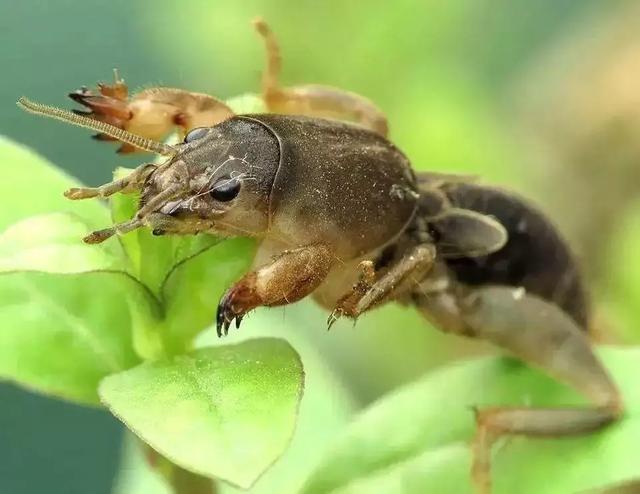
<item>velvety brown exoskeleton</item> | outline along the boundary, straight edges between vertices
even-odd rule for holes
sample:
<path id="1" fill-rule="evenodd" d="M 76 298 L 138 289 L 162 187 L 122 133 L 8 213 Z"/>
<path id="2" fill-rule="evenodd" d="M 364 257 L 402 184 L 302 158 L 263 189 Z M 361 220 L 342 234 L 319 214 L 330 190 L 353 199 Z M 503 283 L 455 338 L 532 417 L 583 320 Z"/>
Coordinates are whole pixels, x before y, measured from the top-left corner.
<path id="1" fill-rule="evenodd" d="M 614 383 L 593 351 L 588 335 L 589 315 L 587 297 L 574 260 L 564 240 L 540 212 L 516 196 L 463 177 L 414 172 L 407 158 L 387 138 L 386 117 L 366 98 L 333 88 L 313 85 L 282 88 L 278 83 L 280 57 L 276 39 L 262 20 L 254 23 L 267 46 L 267 68 L 263 81 L 263 98 L 269 113 L 236 116 L 223 102 L 207 95 L 166 88 L 148 89 L 129 97 L 126 85 L 117 76 L 114 85 L 101 84 L 97 93 L 84 88 L 69 95 L 87 108 L 89 112 L 67 112 L 21 99 L 22 108 L 97 130 L 99 139 L 119 140 L 122 152 L 139 149 L 166 156 L 164 163 L 141 165 L 127 177 L 96 188 L 74 188 L 65 193 L 71 199 L 106 197 L 117 192 L 140 192 L 139 212 L 131 220 L 91 234 L 84 241 L 92 243 L 145 226 L 158 235 L 209 233 L 226 236 L 251 236 L 260 242 L 253 269 L 228 290 L 219 303 L 217 325 L 219 335 L 226 334 L 233 320 L 237 328 L 245 314 L 257 307 L 287 305 L 310 295 L 330 312 L 329 325 L 340 317 L 357 318 L 360 314 L 391 301 L 414 306 L 440 330 L 488 341 L 576 388 L 593 401 L 594 406 L 551 409 L 498 407 L 476 411 L 478 429 L 473 444 L 473 478 L 479 492 L 490 492 L 490 448 L 502 435 L 557 436 L 586 433 L 603 427 L 622 415 L 621 399 Z M 176 127 L 184 136 L 183 142 L 172 146 L 160 141 Z"/>

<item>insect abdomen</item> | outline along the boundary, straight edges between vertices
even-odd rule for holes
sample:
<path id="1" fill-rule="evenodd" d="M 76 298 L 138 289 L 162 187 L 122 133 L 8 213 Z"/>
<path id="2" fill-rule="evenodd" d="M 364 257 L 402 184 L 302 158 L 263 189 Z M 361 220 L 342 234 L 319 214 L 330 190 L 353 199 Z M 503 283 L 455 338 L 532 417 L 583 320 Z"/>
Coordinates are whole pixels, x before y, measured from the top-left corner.
<path id="1" fill-rule="evenodd" d="M 588 303 L 586 294 L 576 262 L 567 244 L 550 221 L 539 211 L 516 196 L 498 189 L 473 184 L 457 183 L 445 186 L 446 193 L 453 205 L 493 216 L 507 229 L 509 238 L 504 247 L 489 255 L 473 258 L 448 259 L 446 263 L 458 280 L 469 285 L 498 284 L 522 288 L 556 304 L 564 310 L 582 327 L 586 329 L 588 325 Z"/>

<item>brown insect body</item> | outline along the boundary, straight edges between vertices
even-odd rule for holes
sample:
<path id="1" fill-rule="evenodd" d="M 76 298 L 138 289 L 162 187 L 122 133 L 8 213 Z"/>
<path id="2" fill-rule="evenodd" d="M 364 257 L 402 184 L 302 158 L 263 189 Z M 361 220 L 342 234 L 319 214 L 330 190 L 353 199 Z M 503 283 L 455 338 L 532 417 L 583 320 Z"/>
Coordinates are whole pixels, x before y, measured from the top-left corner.
<path id="1" fill-rule="evenodd" d="M 415 179 L 408 160 L 396 147 L 377 133 L 343 122 L 305 117 L 274 115 L 255 115 L 251 117 L 268 126 L 280 142 L 280 155 L 279 166 L 271 193 L 271 226 L 274 231 L 298 245 L 320 242 L 330 243 L 336 256 L 345 261 L 378 249 L 400 235 L 411 220 L 417 207 Z"/>
<path id="2" fill-rule="evenodd" d="M 388 141 L 374 132 L 341 122 L 297 116 L 265 115 L 238 115 L 213 127 L 196 131 L 197 139 L 188 134 L 186 143 L 177 145 L 177 154 L 149 175 L 142 189 L 141 207 L 175 183 L 182 190 L 155 211 L 150 225 L 164 233 L 193 233 L 204 232 L 248 235 L 278 241 L 288 248 L 317 243 L 327 244 L 338 259 L 347 261 L 379 249 L 401 235 L 417 209 L 417 192 L 413 173 L 405 156 Z M 208 194 L 219 182 L 235 181 L 242 185 L 232 203 L 216 201 Z"/>
<path id="3" fill-rule="evenodd" d="M 514 195 L 459 177 L 429 173 L 414 174 L 406 157 L 386 138 L 387 120 L 373 103 L 355 94 L 323 86 L 283 88 L 276 82 L 281 60 L 275 39 L 265 23 L 257 20 L 256 27 L 267 43 L 268 61 L 262 95 L 270 114 L 235 116 L 225 104 L 209 96 L 176 89 L 158 88 L 141 92 L 129 100 L 126 85 L 117 76 L 114 85 L 99 85 L 99 95 L 85 89 L 71 93 L 73 99 L 91 109 L 89 115 L 76 115 L 20 99 L 23 109 L 92 128 L 102 137 L 124 142 L 123 152 L 136 148 L 168 156 L 164 164 L 143 164 L 125 178 L 94 188 L 74 188 L 65 193 L 71 199 L 109 196 L 117 192 L 141 192 L 140 208 L 132 220 L 91 234 L 85 240 L 92 244 L 146 225 L 157 234 L 193 234 L 201 232 L 258 238 L 259 246 L 251 271 L 226 291 L 218 306 L 217 328 L 219 335 L 226 334 L 234 320 L 237 328 L 245 314 L 260 306 L 286 305 L 310 295 L 331 312 L 329 327 L 339 317 L 357 318 L 366 311 L 392 301 L 413 305 L 441 331 L 488 341 L 577 389 L 596 405 L 591 407 L 538 408 L 521 406 L 487 408 L 476 412 L 478 431 L 473 443 L 473 478 L 480 493 L 490 492 L 491 445 L 502 435 L 553 436 L 587 433 L 620 418 L 623 407 L 617 388 L 593 350 L 587 334 L 588 316 L 586 294 L 569 248 L 550 221 L 536 209 Z M 171 146 L 150 139 L 176 125 L 186 136 L 183 143 Z M 323 119 L 329 115 L 356 123 Z"/>

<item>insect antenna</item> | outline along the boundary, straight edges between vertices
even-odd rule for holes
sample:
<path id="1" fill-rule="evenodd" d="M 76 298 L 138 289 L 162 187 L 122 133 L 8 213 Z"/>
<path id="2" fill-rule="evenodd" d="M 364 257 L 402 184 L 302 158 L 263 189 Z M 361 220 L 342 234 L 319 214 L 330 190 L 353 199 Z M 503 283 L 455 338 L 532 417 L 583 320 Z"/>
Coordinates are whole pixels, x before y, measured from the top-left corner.
<path id="1" fill-rule="evenodd" d="M 177 152 L 175 148 L 169 145 L 136 135 L 104 122 L 80 115 L 51 106 L 33 102 L 22 96 L 17 103 L 20 108 L 28 112 L 63 121 L 74 125 L 92 130 L 109 136 L 119 141 L 133 146 L 139 149 L 161 155 L 168 156 L 173 155 Z"/>

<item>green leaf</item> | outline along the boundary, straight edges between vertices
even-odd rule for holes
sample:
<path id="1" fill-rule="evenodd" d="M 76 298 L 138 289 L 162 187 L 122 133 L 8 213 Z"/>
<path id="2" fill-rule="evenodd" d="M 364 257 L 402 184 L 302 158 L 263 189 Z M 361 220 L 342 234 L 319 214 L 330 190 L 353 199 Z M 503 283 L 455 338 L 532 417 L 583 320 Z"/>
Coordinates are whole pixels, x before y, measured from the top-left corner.
<path id="1" fill-rule="evenodd" d="M 352 423 L 311 476 L 303 490 L 304 494 L 370 492 L 371 486 L 386 486 L 379 491 L 394 493 L 433 492 L 472 492 L 469 475 L 470 451 L 458 445 L 471 440 L 475 426 L 472 407 L 533 404 L 547 406 L 558 406 L 584 403 L 577 394 L 538 372 L 506 358 L 485 358 L 445 368 L 395 392 L 375 404 Z M 549 494 L 575 492 L 603 485 L 617 483 L 637 476 L 638 469 L 635 438 L 640 437 L 640 391 L 636 380 L 640 366 L 640 349 L 604 348 L 599 352 L 622 390 L 626 406 L 626 417 L 600 432 L 577 437 L 556 439 L 510 439 L 495 456 L 493 472 L 494 493 Z"/>
<path id="2" fill-rule="evenodd" d="M 23 271 L 36 271 L 52 273 L 78 273 L 101 270 L 126 270 L 126 262 L 123 254 L 117 243 L 105 243 L 98 245 L 87 245 L 80 240 L 89 228 L 87 222 L 73 215 L 61 213 L 50 213 L 27 218 L 12 225 L 0 234 L 0 272 Z"/>
<path id="3" fill-rule="evenodd" d="M 286 338 L 299 354 L 304 363 L 305 373 L 305 383 L 304 398 L 301 403 L 295 433 L 290 445 L 282 456 L 256 483 L 250 490 L 251 494 L 298 494 L 305 480 L 310 465 L 318 462 L 324 455 L 334 435 L 348 423 L 356 407 L 354 401 L 337 375 L 336 369 L 328 362 L 318 346 L 308 341 L 308 333 L 302 330 L 296 319 L 290 316 L 292 308 L 287 307 L 287 316 L 283 317 L 284 308 L 275 309 L 265 308 L 258 309 L 244 320 L 240 331 L 235 331 L 227 337 L 235 341 L 249 337 L 278 335 Z M 197 342 L 205 344 L 205 340 L 220 341 L 215 335 L 215 331 L 202 333 Z M 219 489 L 219 494 L 239 494 L 241 490 L 223 484 Z M 302 302 L 301 310 L 307 312 L 311 302 Z"/>
<path id="4" fill-rule="evenodd" d="M 193 472 L 221 479 L 247 489 L 282 454 L 292 437 L 303 387 L 303 369 L 297 353 L 283 340 L 265 338 L 247 341 L 241 344 L 202 349 L 167 360 L 143 364 L 133 369 L 107 377 L 101 383 L 99 393 L 104 404 L 134 432 L 153 448 L 178 465 Z"/>
<path id="5" fill-rule="evenodd" d="M 218 484 L 218 494 L 237 494 L 243 492 L 254 494 L 297 494 L 305 479 L 309 464 L 317 462 L 322 456 L 335 432 L 345 426 L 352 415 L 355 405 L 332 367 L 325 361 L 317 346 L 306 341 L 306 334 L 301 334 L 299 325 L 292 317 L 282 318 L 282 309 L 271 310 L 266 308 L 258 310 L 244 320 L 241 330 L 227 336 L 233 342 L 250 337 L 260 337 L 268 335 L 284 335 L 299 354 L 305 369 L 304 398 L 301 402 L 294 437 L 284 453 L 268 471 L 247 491 L 225 484 Z M 169 491 L 161 476 L 145 462 L 139 441 L 127 440 L 124 455 L 113 494 L 161 494 Z M 202 334 L 198 341 L 204 345 L 221 343 L 213 330 Z"/>
<path id="6" fill-rule="evenodd" d="M 367 494 L 373 492 L 382 492 L 392 494 L 396 494 L 432 492 L 450 492 L 458 494 L 471 493 L 470 476 L 470 448 L 468 444 L 462 443 L 451 444 L 430 450 L 401 462 L 394 464 L 387 469 L 381 469 L 364 478 L 357 479 L 342 488 L 332 491 L 336 494 Z M 511 492 L 521 492 L 518 485 Z"/>
<path id="7" fill-rule="evenodd" d="M 139 362 L 132 348 L 130 305 L 136 305 L 138 312 L 151 305 L 138 283 L 122 274 L 97 272 L 72 275 L 57 275 L 42 273 L 13 273 L 0 276 L 0 379 L 8 379 L 38 391 L 86 404 L 98 404 L 97 388 L 99 381 L 105 376 L 132 367 Z"/>
<path id="8" fill-rule="evenodd" d="M 0 194 L 4 205 L 0 212 L 0 229 L 28 216 L 55 211 L 67 211 L 72 212 L 86 221 L 94 228 L 98 228 L 109 222 L 107 209 L 97 201 L 70 201 L 63 196 L 63 192 L 68 188 L 77 185 L 77 181 L 64 173 L 38 154 L 0 135 L 0 161 L 3 167 L 3 178 L 0 184 Z"/>
<path id="9" fill-rule="evenodd" d="M 0 190 L 7 205 L 0 212 L 0 228 L 5 229 L 0 236 L 0 377 L 39 391 L 82 403 L 98 404 L 97 385 L 104 376 L 131 367 L 139 362 L 132 348 L 130 307 L 135 306 L 138 313 L 151 312 L 154 302 L 145 289 L 123 272 L 124 257 L 118 245 L 90 246 L 83 244 L 81 238 L 89 231 L 108 223 L 108 210 L 97 201 L 71 202 L 63 197 L 62 192 L 77 183 L 36 154 L 4 138 L 0 138 L 0 158 L 5 165 L 6 171 Z M 44 214 L 56 209 L 67 213 Z"/>

